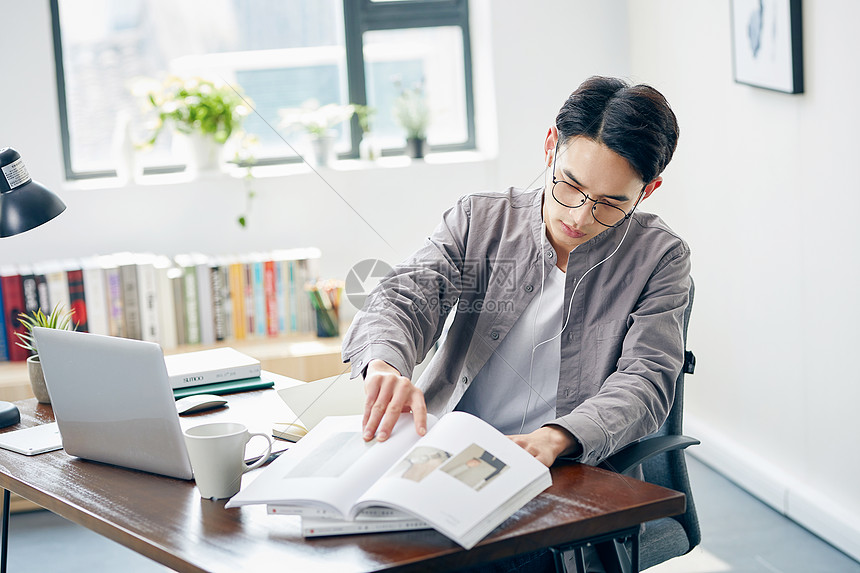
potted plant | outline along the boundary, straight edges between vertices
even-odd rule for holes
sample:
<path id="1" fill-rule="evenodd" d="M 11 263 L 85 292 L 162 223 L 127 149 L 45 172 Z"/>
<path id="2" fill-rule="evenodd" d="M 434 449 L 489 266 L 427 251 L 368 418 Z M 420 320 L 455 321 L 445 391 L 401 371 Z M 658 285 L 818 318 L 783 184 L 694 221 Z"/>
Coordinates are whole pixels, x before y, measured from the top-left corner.
<path id="1" fill-rule="evenodd" d="M 30 351 L 31 355 L 27 360 L 29 378 L 34 395 L 40 403 L 51 404 L 32 331 L 36 327 L 40 327 L 63 330 L 74 330 L 78 327 L 72 320 L 74 309 L 66 310 L 59 302 L 48 316 L 40 310 L 32 314 L 20 313 L 18 317 L 21 323 L 26 329 L 26 333 L 14 332 L 19 339 L 17 345 Z"/>
<path id="2" fill-rule="evenodd" d="M 396 120 L 406 132 L 407 146 L 407 155 L 414 158 L 421 158 L 425 156 L 427 131 L 430 119 L 430 112 L 422 84 L 417 84 L 411 88 L 402 89 L 394 104 L 394 115 Z"/>
<path id="3" fill-rule="evenodd" d="M 288 130 L 302 129 L 309 137 L 316 165 L 321 166 L 327 166 L 334 158 L 334 147 L 336 139 L 336 134 L 333 128 L 352 117 L 355 111 L 354 105 L 325 104 L 321 106 L 318 101 L 313 99 L 307 101 L 299 108 L 287 108 L 279 110 L 280 120 L 279 126 Z"/>
<path id="4" fill-rule="evenodd" d="M 233 87 L 196 77 L 185 79 L 170 75 L 161 85 L 136 90 L 145 92 L 147 104 L 156 115 L 152 128 L 152 135 L 146 144 L 152 146 L 166 125 L 170 125 L 177 132 L 184 135 L 189 143 L 189 171 L 195 172 L 219 169 L 224 145 L 233 135 L 241 132 L 241 125 L 250 111 L 242 98 Z"/>
<path id="5" fill-rule="evenodd" d="M 372 125 L 371 121 L 376 112 L 374 107 L 366 105 L 353 104 L 357 120 L 362 133 L 361 141 L 359 145 L 359 158 L 366 161 L 374 161 L 381 156 L 381 146 L 372 133 Z"/>

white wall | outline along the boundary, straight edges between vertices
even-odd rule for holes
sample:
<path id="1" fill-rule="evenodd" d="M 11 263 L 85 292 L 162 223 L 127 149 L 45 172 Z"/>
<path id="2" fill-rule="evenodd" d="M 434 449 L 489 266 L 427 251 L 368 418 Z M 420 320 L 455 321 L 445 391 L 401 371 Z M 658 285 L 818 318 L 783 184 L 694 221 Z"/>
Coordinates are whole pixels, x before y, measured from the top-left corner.
<path id="1" fill-rule="evenodd" d="M 851 1 L 803 2 L 805 95 L 782 94 L 733 83 L 729 2 L 677 0 L 639 0 L 628 3 L 633 78 L 655 83 L 665 93 L 678 115 L 682 133 L 675 161 L 666 172 L 666 184 L 650 204 L 691 243 L 697 292 L 690 330 L 690 345 L 699 358 L 698 372 L 687 383 L 687 431 L 703 440 L 703 446 L 691 450 L 776 507 L 860 559 L 859 418 L 860 377 L 850 361 L 860 341 L 857 331 L 860 228 L 853 219 L 860 205 L 860 185 L 855 174 L 858 152 L 860 69 L 848 63 L 860 47 L 854 24 L 860 19 L 860 4 Z"/>
<path id="2" fill-rule="evenodd" d="M 373 256 L 394 263 L 419 246 L 439 220 L 442 212 L 464 193 L 513 185 L 528 185 L 542 173 L 542 137 L 567 95 L 586 77 L 594 73 L 625 74 L 630 70 L 626 34 L 607 31 L 623 26 L 627 8 L 623 0 L 597 3 L 542 0 L 530 3 L 475 1 L 471 3 L 480 152 L 450 162 L 444 157 L 374 169 L 351 167 L 321 170 L 322 179 L 305 168 L 285 176 L 259 175 L 249 229 L 242 230 L 234 221 L 245 203 L 242 180 L 224 176 L 183 182 L 173 178 L 149 179 L 144 185 L 119 187 L 115 181 L 64 182 L 48 2 L 0 1 L 0 11 L 16 21 L 0 34 L 0 52 L 16 55 L 4 61 L 3 87 L 0 91 L 0 147 L 13 146 L 21 152 L 33 178 L 60 194 L 70 208 L 50 224 L 0 243 L 0 264 L 23 263 L 124 250 L 153 251 L 170 255 L 190 251 L 221 254 L 315 245 L 323 250 L 322 273 L 329 277 L 344 277 L 354 263 Z M 548 21 L 578 22 L 576 38 L 564 30 L 548 32 Z M 589 58 L 579 58 L 576 47 L 588 46 Z"/>

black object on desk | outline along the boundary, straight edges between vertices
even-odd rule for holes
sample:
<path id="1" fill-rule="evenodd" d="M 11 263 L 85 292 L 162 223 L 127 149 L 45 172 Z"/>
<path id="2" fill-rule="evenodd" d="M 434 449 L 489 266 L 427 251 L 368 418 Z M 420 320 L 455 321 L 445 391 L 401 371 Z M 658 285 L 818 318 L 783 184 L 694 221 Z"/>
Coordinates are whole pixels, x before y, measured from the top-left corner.
<path id="1" fill-rule="evenodd" d="M 20 422 L 20 412 L 17 406 L 9 402 L 4 401 L 0 401 L 0 428 L 11 426 Z"/>

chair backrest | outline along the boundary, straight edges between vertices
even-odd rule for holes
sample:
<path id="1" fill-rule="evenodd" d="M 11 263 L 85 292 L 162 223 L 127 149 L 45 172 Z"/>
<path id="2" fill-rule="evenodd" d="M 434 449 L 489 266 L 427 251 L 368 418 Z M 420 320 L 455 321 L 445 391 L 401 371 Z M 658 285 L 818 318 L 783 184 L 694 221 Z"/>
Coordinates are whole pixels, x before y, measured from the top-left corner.
<path id="1" fill-rule="evenodd" d="M 700 543 L 701 533 L 691 490 L 683 449 L 658 454 L 643 462 L 642 467 L 646 481 L 684 493 L 687 501 L 685 513 L 673 518 L 681 524 L 687 535 L 691 549 Z M 685 361 L 676 383 L 674 402 L 666 421 L 656 435 L 682 435 L 685 373 L 692 373 L 695 360 L 692 354 L 686 350 L 687 331 L 694 298 L 695 288 L 691 278 L 689 302 L 684 314 L 683 323 L 683 335 L 685 347 Z"/>

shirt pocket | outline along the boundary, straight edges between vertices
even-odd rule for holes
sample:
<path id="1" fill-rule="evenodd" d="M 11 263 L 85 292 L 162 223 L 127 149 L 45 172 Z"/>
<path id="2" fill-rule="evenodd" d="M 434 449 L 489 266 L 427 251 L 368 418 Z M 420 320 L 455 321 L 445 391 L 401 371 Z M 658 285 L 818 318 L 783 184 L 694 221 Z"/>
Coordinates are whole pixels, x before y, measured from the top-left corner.
<path id="1" fill-rule="evenodd" d="M 599 343 L 604 342 L 610 342 L 617 341 L 624 338 L 627 333 L 627 319 L 621 319 L 599 323 L 597 331 L 597 339 Z"/>
<path id="2" fill-rule="evenodd" d="M 602 382 L 617 369 L 619 360 L 621 356 L 624 339 L 628 331 L 627 321 L 623 319 L 604 322 L 598 325 L 597 334 L 597 341 L 596 370 Z"/>

